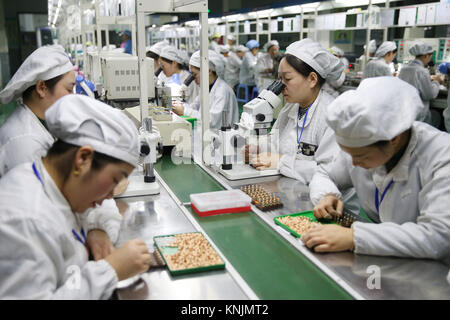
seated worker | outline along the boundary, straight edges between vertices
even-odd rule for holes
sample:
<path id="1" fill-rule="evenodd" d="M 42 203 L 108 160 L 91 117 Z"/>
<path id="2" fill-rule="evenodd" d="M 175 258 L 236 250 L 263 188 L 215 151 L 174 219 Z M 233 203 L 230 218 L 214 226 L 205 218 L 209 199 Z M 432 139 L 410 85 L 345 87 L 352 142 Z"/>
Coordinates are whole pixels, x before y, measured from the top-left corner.
<path id="1" fill-rule="evenodd" d="M 248 50 L 244 45 L 240 45 L 236 47 L 235 52 L 230 52 L 227 61 L 225 65 L 225 72 L 224 79 L 229 85 L 236 92 L 237 85 L 239 84 L 239 75 L 243 57 Z"/>
<path id="2" fill-rule="evenodd" d="M 300 181 L 305 184 L 309 183 L 316 170 L 318 162 L 331 160 L 338 148 L 337 144 L 332 138 L 332 133 L 325 121 L 326 108 L 335 99 L 322 89 L 322 85 L 327 81 L 335 81 L 343 74 L 343 66 L 339 59 L 323 48 L 320 44 L 309 39 L 304 39 L 295 42 L 287 47 L 285 56 L 281 61 L 279 69 L 279 76 L 285 87 L 282 92 L 287 103 L 283 106 L 273 127 L 270 137 L 270 151 L 260 147 L 257 154 L 255 148 L 247 147 L 246 150 L 251 164 L 259 170 L 279 168 L 281 174 Z"/>
<path id="3" fill-rule="evenodd" d="M 344 51 L 341 49 L 335 46 L 334 46 L 330 48 L 331 52 L 331 53 L 340 59 L 344 66 L 344 72 L 347 73 L 350 71 L 349 68 L 349 63 L 348 59 L 344 57 Z"/>
<path id="4" fill-rule="evenodd" d="M 279 44 L 277 40 L 272 40 L 267 42 L 264 46 L 265 53 L 262 53 L 258 55 L 257 61 L 255 69 L 255 75 L 256 83 L 258 88 L 258 92 L 260 92 L 266 88 L 272 82 L 270 82 L 263 86 L 263 82 L 262 78 L 272 78 L 273 70 L 274 65 L 273 60 L 279 53 Z"/>
<path id="5" fill-rule="evenodd" d="M 377 50 L 375 54 L 375 59 L 370 60 L 367 64 L 364 70 L 363 75 L 363 79 L 372 77 L 387 76 L 394 76 L 389 66 L 391 62 L 395 59 L 397 48 L 394 42 L 390 41 L 384 41 Z"/>
<path id="6" fill-rule="evenodd" d="M 161 52 L 164 47 L 169 45 L 169 43 L 166 39 L 162 41 L 158 42 L 151 46 L 147 47 L 146 48 L 146 56 L 153 59 L 154 61 L 154 70 L 155 74 L 158 79 L 158 82 L 162 82 L 167 83 L 168 79 L 164 74 L 160 65 L 159 60 Z"/>
<path id="7" fill-rule="evenodd" d="M 434 99 L 438 96 L 440 84 L 444 84 L 444 76 L 440 75 L 430 76 L 430 73 L 427 68 L 428 65 L 432 59 L 433 49 L 430 45 L 420 42 L 415 44 L 409 49 L 409 53 L 415 57 L 415 59 L 401 69 L 398 77 L 418 89 L 421 98 L 425 108 L 423 113 L 419 114 L 417 120 L 431 124 L 430 100 Z"/>
<path id="8" fill-rule="evenodd" d="M 124 48 L 124 52 L 131 55 L 132 53 L 132 44 L 131 35 L 131 31 L 127 30 L 122 33 L 122 38 L 123 42 L 121 44 L 121 48 Z"/>
<path id="9" fill-rule="evenodd" d="M 407 83 L 395 77 L 378 77 L 363 80 L 357 89 L 347 91 L 337 98 L 327 109 L 327 122 L 335 134 L 337 141 L 341 149 L 333 161 L 320 167 L 310 183 L 310 198 L 315 206 L 313 211 L 316 218 L 327 218 L 341 214 L 344 206 L 340 199 L 340 190 L 353 186 L 365 212 L 374 223 L 354 222 L 350 228 L 333 225 L 321 225 L 304 235 L 301 240 L 310 248 L 320 252 L 353 250 L 359 254 L 439 259 L 450 257 L 450 208 L 447 201 L 450 189 L 450 135 L 421 122 L 414 121 L 423 108 L 423 104 L 416 89 Z"/>
<path id="10" fill-rule="evenodd" d="M 369 60 L 373 59 L 375 57 L 375 53 L 377 49 L 376 42 L 376 40 L 372 39 L 369 43 L 369 47 L 368 52 Z M 366 50 L 366 45 L 364 45 L 364 50 L 363 54 L 358 58 L 361 62 L 364 58 L 365 60 Z"/>
<path id="11" fill-rule="evenodd" d="M 68 95 L 61 98 L 46 111 L 46 122 L 51 134 L 58 139 L 43 158 L 16 166 L 0 179 L 0 242 L 0 299 L 108 299 L 116 288 L 119 281 L 148 270 L 151 260 L 146 244 L 138 239 L 129 241 L 99 261 L 88 261 L 88 252 L 86 248 L 85 226 L 82 213 L 112 197 L 113 190 L 120 181 L 128 176 L 138 163 L 139 151 L 138 131 L 132 121 L 117 109 L 83 95 Z"/>
<path id="12" fill-rule="evenodd" d="M 229 124 L 237 123 L 239 120 L 238 107 L 236 97 L 232 89 L 223 79 L 224 67 L 221 55 L 209 49 L 209 97 L 210 119 L 210 128 L 214 130 L 219 130 L 222 125 L 222 115 L 225 110 L 227 114 L 226 122 Z M 200 93 L 192 104 L 185 104 L 178 101 L 173 102 L 172 111 L 180 116 L 185 115 L 201 119 Z M 195 82 L 199 87 L 200 83 L 200 51 L 198 50 L 190 57 L 190 70 L 195 76 Z"/>

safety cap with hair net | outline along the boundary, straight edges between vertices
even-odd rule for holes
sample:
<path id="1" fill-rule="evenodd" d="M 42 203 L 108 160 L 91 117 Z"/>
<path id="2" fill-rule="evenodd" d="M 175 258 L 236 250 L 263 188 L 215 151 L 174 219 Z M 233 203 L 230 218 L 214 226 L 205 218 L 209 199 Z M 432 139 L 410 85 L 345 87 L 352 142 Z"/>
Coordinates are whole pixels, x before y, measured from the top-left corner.
<path id="1" fill-rule="evenodd" d="M 221 45 L 220 48 L 220 53 L 226 53 L 230 51 L 230 47 L 227 43 L 227 45 Z"/>
<path id="2" fill-rule="evenodd" d="M 277 40 L 272 40 L 265 43 L 263 47 L 266 52 L 273 46 L 275 45 L 279 47 L 279 44 Z"/>
<path id="3" fill-rule="evenodd" d="M 432 46 L 423 42 L 418 42 L 414 44 L 413 45 L 409 50 L 409 53 L 414 56 L 419 56 L 429 54 L 434 52 Z"/>
<path id="4" fill-rule="evenodd" d="M 37 49 L 27 57 L 3 90 L 0 93 L 0 104 L 6 104 L 18 99 L 28 88 L 34 85 L 40 80 L 45 81 L 64 74 L 74 69 L 69 57 L 65 52 L 62 46 L 58 45 L 53 45 L 51 46 L 45 46 Z"/>
<path id="5" fill-rule="evenodd" d="M 138 159 L 140 154 L 138 132 L 133 122 L 122 112 L 106 104 L 99 101 L 83 95 L 66 95 L 58 100 L 46 110 L 45 115 L 46 123 L 50 133 L 64 142 L 78 146 L 91 146 L 95 151 L 126 162 L 136 167 L 138 163 Z"/>
<path id="6" fill-rule="evenodd" d="M 368 52 L 371 53 L 375 53 L 377 49 L 376 42 L 376 40 L 370 40 L 369 44 L 369 48 Z M 366 45 L 364 45 L 364 50 L 366 49 Z"/>
<path id="7" fill-rule="evenodd" d="M 244 45 L 250 50 L 252 50 L 254 48 L 259 48 L 260 45 L 258 41 L 253 39 L 251 40 L 250 40 Z"/>
<path id="8" fill-rule="evenodd" d="M 330 81 L 336 81 L 341 77 L 344 67 L 343 63 L 338 58 L 322 47 L 319 43 L 307 38 L 300 40 L 293 43 L 288 46 L 285 53 L 296 57 L 310 66 L 324 79 Z"/>
<path id="9" fill-rule="evenodd" d="M 375 53 L 375 57 L 382 57 L 386 55 L 388 53 L 397 49 L 396 45 L 394 42 L 390 41 L 386 41 L 382 43 Z"/>
<path id="10" fill-rule="evenodd" d="M 158 55 L 158 57 L 161 53 L 162 48 L 169 45 L 169 41 L 165 40 L 158 42 L 148 48 L 147 52 L 150 51 Z"/>
<path id="11" fill-rule="evenodd" d="M 128 35 L 126 36 L 131 37 L 131 31 L 130 30 L 126 30 L 121 34 L 124 35 Z"/>
<path id="12" fill-rule="evenodd" d="M 222 35 L 218 32 L 214 32 L 211 37 L 211 40 L 216 38 L 220 38 L 221 36 Z"/>
<path id="13" fill-rule="evenodd" d="M 224 68 L 225 68 L 222 57 L 219 54 L 212 50 L 208 50 L 209 68 L 216 73 L 219 77 L 223 79 L 224 77 Z M 190 59 L 189 64 L 195 67 L 200 69 L 200 50 L 197 50 L 197 51 L 193 53 Z"/>
<path id="14" fill-rule="evenodd" d="M 331 129 L 335 132 L 336 141 L 340 144 L 347 147 L 361 147 L 368 146 L 376 142 L 384 140 L 390 140 L 411 127 L 418 114 L 424 107 L 417 89 L 401 79 L 394 77 L 385 76 L 364 79 L 357 88 L 356 90 L 349 90 L 343 93 L 330 104 L 327 109 L 327 116 L 326 120 Z"/>
<path id="15" fill-rule="evenodd" d="M 236 48 L 236 52 L 238 51 L 245 52 L 249 51 L 249 49 L 243 45 L 238 45 Z"/>
<path id="16" fill-rule="evenodd" d="M 235 41 L 236 39 L 237 38 L 233 35 L 228 35 L 227 38 L 227 40 Z"/>
<path id="17" fill-rule="evenodd" d="M 184 61 L 180 54 L 179 50 L 172 46 L 169 45 L 164 47 L 164 50 L 161 51 L 160 56 L 161 57 L 167 59 L 171 61 L 175 61 L 180 64 L 184 64 Z"/>
<path id="18" fill-rule="evenodd" d="M 333 46 L 332 48 L 331 46 L 331 50 L 330 48 L 332 54 L 337 55 L 342 57 L 343 55 L 344 57 L 344 51 L 341 49 L 335 46 Z"/>

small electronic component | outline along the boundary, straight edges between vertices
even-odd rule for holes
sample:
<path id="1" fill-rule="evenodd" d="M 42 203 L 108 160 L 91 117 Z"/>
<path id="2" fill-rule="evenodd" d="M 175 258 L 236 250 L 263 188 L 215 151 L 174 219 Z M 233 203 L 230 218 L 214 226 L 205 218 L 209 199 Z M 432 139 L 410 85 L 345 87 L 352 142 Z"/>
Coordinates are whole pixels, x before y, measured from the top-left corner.
<path id="1" fill-rule="evenodd" d="M 273 193 L 268 192 L 262 187 L 258 185 L 247 185 L 241 187 L 241 190 L 252 198 L 252 203 L 259 209 L 263 211 L 268 211 L 276 209 L 281 208 L 283 205 L 278 197 Z"/>
<path id="2" fill-rule="evenodd" d="M 363 222 L 367 222 L 365 219 L 358 215 L 354 214 L 351 212 L 344 209 L 344 210 L 341 215 L 342 216 L 333 216 L 332 220 L 336 222 L 340 225 L 346 227 L 351 227 L 352 224 L 356 221 Z"/>

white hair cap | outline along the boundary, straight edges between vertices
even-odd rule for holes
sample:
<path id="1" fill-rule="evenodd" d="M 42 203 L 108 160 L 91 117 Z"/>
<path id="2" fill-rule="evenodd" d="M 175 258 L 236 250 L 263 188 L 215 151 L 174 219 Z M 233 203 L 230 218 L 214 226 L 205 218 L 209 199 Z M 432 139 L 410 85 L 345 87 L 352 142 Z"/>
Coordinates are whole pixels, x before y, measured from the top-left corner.
<path id="1" fill-rule="evenodd" d="M 39 80 L 45 81 L 64 74 L 74 69 L 69 57 L 65 52 L 63 47 L 59 45 L 54 45 L 50 46 L 45 46 L 37 49 L 27 57 L 3 90 L 0 93 L 0 104 L 6 104 L 16 100 L 22 95 L 25 90 L 34 85 L 36 85 Z"/>
<path id="2" fill-rule="evenodd" d="M 263 47 L 265 51 L 268 51 L 270 47 L 274 46 L 275 45 L 279 47 L 279 44 L 277 40 L 270 40 L 272 41 L 267 41 L 269 42 L 265 43 Z"/>
<path id="3" fill-rule="evenodd" d="M 164 48 L 165 49 L 161 50 L 160 57 L 167 59 L 171 61 L 175 61 L 180 64 L 183 64 L 184 62 L 183 58 L 180 53 L 179 50 L 174 47 L 170 45 L 164 46 Z"/>
<path id="4" fill-rule="evenodd" d="M 331 46 L 331 51 L 333 54 L 341 56 L 341 57 L 344 56 L 344 51 L 341 49 L 335 46 L 333 46 L 332 48 Z"/>
<path id="5" fill-rule="evenodd" d="M 126 162 L 134 166 L 137 166 L 140 153 L 139 144 L 138 132 L 133 122 L 121 111 L 99 101 L 83 95 L 70 94 L 63 97 L 58 100 L 46 110 L 45 115 L 46 122 L 49 130 L 53 135 L 65 142 L 78 146 L 90 145 L 95 151 Z"/>
<path id="6" fill-rule="evenodd" d="M 396 45 L 394 42 L 390 41 L 384 41 L 377 50 L 375 54 L 376 57 L 382 57 L 386 55 L 388 53 L 397 49 Z"/>
<path id="7" fill-rule="evenodd" d="M 234 40 L 236 39 L 234 35 L 228 35 L 227 37 L 227 41 L 228 40 L 236 41 Z"/>
<path id="8" fill-rule="evenodd" d="M 370 40 L 369 45 L 369 53 L 375 53 L 377 48 L 376 45 L 376 40 Z M 364 49 L 366 49 L 366 45 L 364 45 Z"/>
<path id="9" fill-rule="evenodd" d="M 383 140 L 390 140 L 411 127 L 417 116 L 424 106 L 417 89 L 406 82 L 396 77 L 385 76 L 364 79 L 360 84 L 356 90 L 348 90 L 335 99 L 327 108 L 327 116 L 326 120 L 329 126 L 334 130 L 337 142 L 342 145 L 348 147 L 361 147 L 368 146 L 376 142 Z"/>
<path id="10" fill-rule="evenodd" d="M 169 41 L 165 40 L 158 42 L 151 46 L 149 48 L 147 51 L 150 51 L 158 55 L 160 55 L 163 47 L 168 46 L 170 44 Z"/>
<path id="11" fill-rule="evenodd" d="M 423 42 L 417 42 L 409 49 L 409 53 L 414 56 L 418 56 L 427 54 L 432 53 L 433 53 L 434 50 L 433 50 L 432 46 Z"/>
<path id="12" fill-rule="evenodd" d="M 216 72 L 217 75 L 222 78 L 224 77 L 224 68 L 225 68 L 223 60 L 221 55 L 212 50 L 208 50 L 209 67 L 212 71 Z M 200 69 L 200 50 L 197 50 L 197 51 L 193 53 L 190 59 L 189 64 Z"/>
<path id="13" fill-rule="evenodd" d="M 237 46 L 235 51 L 237 52 L 238 51 L 245 52 L 249 51 L 247 47 L 243 45 L 239 45 Z"/>
<path id="14" fill-rule="evenodd" d="M 286 49 L 286 54 L 291 54 L 304 62 L 314 69 L 324 80 L 335 81 L 339 79 L 342 73 L 344 66 L 340 59 L 336 57 L 326 50 L 317 42 L 315 42 L 308 38 L 307 38 L 297 41 L 289 45 Z"/>
<path id="15" fill-rule="evenodd" d="M 230 47 L 227 43 L 226 45 L 220 45 L 220 53 L 226 53 L 230 51 Z"/>

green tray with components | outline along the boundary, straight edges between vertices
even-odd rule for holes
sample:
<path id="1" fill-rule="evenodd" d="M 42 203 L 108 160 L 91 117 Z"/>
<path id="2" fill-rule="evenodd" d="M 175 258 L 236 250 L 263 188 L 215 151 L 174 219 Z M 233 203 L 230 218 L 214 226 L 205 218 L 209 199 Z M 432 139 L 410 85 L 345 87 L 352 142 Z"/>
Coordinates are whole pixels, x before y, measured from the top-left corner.
<path id="1" fill-rule="evenodd" d="M 284 229 L 286 230 L 296 237 L 301 238 L 301 234 L 300 234 L 289 227 L 285 224 L 278 220 L 281 218 L 286 217 L 297 217 L 299 216 L 307 218 L 312 222 L 323 224 L 337 224 L 336 222 L 331 220 L 325 219 L 318 219 L 314 216 L 313 211 L 305 211 L 303 212 L 278 216 L 273 219 L 275 223 L 276 224 L 280 226 Z"/>
<path id="2" fill-rule="evenodd" d="M 212 270 L 223 269 L 225 268 L 225 264 L 223 260 L 217 252 L 211 245 L 201 232 L 188 232 L 190 233 L 185 233 L 157 236 L 153 237 L 155 246 L 156 246 L 168 268 L 171 275 L 179 275 L 200 272 Z M 189 250 L 182 246 L 182 249 L 178 246 L 172 243 L 178 241 L 177 237 L 188 242 L 189 244 L 189 240 L 196 241 L 202 241 L 204 246 L 201 250 Z M 177 265 L 177 259 L 183 261 L 186 256 L 190 256 L 193 257 L 192 266 L 184 265 Z M 201 259 L 205 259 L 205 256 L 212 257 L 212 261 L 203 264 L 197 260 Z M 188 253 L 183 254 L 183 248 L 187 251 L 194 251 L 192 255 Z"/>

